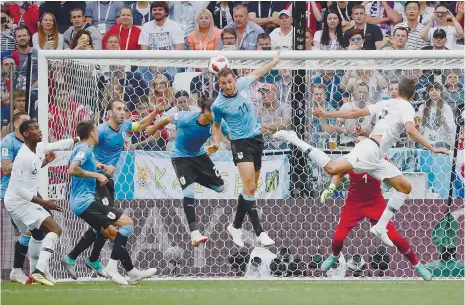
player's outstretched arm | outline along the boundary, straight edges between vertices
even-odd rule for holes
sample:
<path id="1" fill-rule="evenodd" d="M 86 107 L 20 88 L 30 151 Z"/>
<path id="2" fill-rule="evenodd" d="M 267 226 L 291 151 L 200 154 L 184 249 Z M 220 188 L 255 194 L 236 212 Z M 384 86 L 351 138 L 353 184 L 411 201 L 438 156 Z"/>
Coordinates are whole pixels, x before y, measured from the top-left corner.
<path id="1" fill-rule="evenodd" d="M 405 129 L 408 135 L 416 142 L 422 145 L 427 149 L 434 153 L 445 154 L 449 154 L 449 150 L 443 147 L 437 148 L 433 147 L 420 133 L 416 128 L 413 122 L 408 121 L 405 125 Z"/>
<path id="2" fill-rule="evenodd" d="M 255 79 L 256 80 L 257 80 L 272 69 L 279 63 L 280 59 L 280 52 L 277 52 L 277 53 L 271 62 L 267 64 L 262 67 L 255 70 L 251 73 L 248 75 Z"/>
<path id="3" fill-rule="evenodd" d="M 172 124 L 174 121 L 173 116 L 165 116 L 155 122 L 155 124 L 146 128 L 145 127 L 144 134 L 147 135 L 153 135 L 159 130 L 169 124 Z"/>
<path id="4" fill-rule="evenodd" d="M 73 138 L 65 139 L 52 143 L 47 143 L 45 146 L 45 153 L 50 152 L 62 150 L 71 148 L 76 143 L 80 141 L 79 137 L 75 137 Z"/>
<path id="5" fill-rule="evenodd" d="M 68 169 L 68 173 L 73 176 L 76 176 L 84 178 L 96 178 L 98 182 L 102 185 L 106 184 L 108 182 L 108 178 L 102 174 L 95 172 L 83 170 L 81 167 L 81 162 L 79 161 L 73 161 L 70 165 Z"/>
<path id="6" fill-rule="evenodd" d="M 327 198 L 333 194 L 337 187 L 342 181 L 343 180 L 343 176 L 339 175 L 334 175 L 333 177 L 332 175 L 331 183 L 329 187 L 323 191 L 320 198 L 320 202 L 323 203 L 324 203 Z"/>
<path id="7" fill-rule="evenodd" d="M 313 111 L 313 115 L 323 118 L 332 118 L 353 119 L 367 116 L 371 113 L 370 112 L 368 108 L 361 109 L 343 110 L 327 112 L 322 108 L 315 108 Z"/>

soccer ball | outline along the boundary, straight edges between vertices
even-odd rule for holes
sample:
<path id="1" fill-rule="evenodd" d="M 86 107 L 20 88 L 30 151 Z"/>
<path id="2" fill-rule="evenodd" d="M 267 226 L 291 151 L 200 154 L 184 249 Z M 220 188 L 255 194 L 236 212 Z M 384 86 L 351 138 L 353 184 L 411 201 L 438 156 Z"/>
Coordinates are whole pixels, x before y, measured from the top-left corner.
<path id="1" fill-rule="evenodd" d="M 230 64 L 227 58 L 223 56 L 219 55 L 218 56 L 212 57 L 209 62 L 208 68 L 210 73 L 215 74 L 216 74 L 221 70 L 225 68 L 229 68 L 230 66 Z"/>

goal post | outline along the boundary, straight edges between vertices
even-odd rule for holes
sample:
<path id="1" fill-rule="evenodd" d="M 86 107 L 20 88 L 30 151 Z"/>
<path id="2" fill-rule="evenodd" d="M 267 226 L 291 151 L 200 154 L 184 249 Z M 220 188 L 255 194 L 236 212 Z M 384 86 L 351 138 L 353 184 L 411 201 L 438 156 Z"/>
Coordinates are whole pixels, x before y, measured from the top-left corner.
<path id="1" fill-rule="evenodd" d="M 316 102 L 312 90 L 319 84 L 325 87 L 321 104 L 329 110 L 364 103 L 375 103 L 390 97 L 397 82 L 404 77 L 414 77 L 419 85 L 413 102 L 420 131 L 437 145 L 449 145 L 453 150 L 456 127 L 449 119 L 455 120 L 455 110 L 463 101 L 464 51 L 382 51 L 281 51 L 281 62 L 269 74 L 252 85 L 250 95 L 262 124 L 265 140 L 262 171 L 256 197 L 264 227 L 277 242 L 270 250 L 277 253 L 285 246 L 296 260 L 292 268 L 302 271 L 288 274 L 316 278 L 324 276 L 318 272 L 319 256 L 327 257 L 348 184 L 344 183 L 325 204 L 320 204 L 316 197 L 290 197 L 294 182 L 290 179 L 292 147 L 272 140 L 271 133 L 278 128 L 293 128 L 289 115 L 293 98 L 292 71 L 306 70 L 305 92 L 301 92 L 307 103 L 305 140 L 335 157 L 346 155 L 354 143 L 354 126 L 360 124 L 366 131 L 374 121 L 347 122 L 327 121 L 335 130 L 329 129 L 310 114 Z M 244 223 L 245 249 L 235 247 L 226 232 L 226 227 L 233 217 L 242 183 L 233 164 L 227 141 L 212 158 L 226 184 L 226 190 L 220 194 L 196 185 L 196 212 L 200 229 L 211 238 L 209 242 L 195 249 L 190 246 L 188 228 L 182 208 L 182 193 L 170 161 L 172 129 L 168 129 L 155 141 L 129 133 L 115 176 L 116 201 L 118 208 L 135 220 L 135 230 L 128 243 L 136 268 L 157 267 L 162 275 L 205 276 L 235 276 L 243 266 L 243 259 L 256 246 L 250 223 Z M 93 119 L 98 125 L 105 117 L 105 104 L 114 99 L 124 99 L 128 108 L 127 119 L 137 120 L 162 98 L 176 107 L 175 93 L 184 89 L 190 96 L 191 109 L 196 109 L 195 96 L 205 93 L 213 98 L 218 89 L 213 76 L 205 72 L 210 58 L 219 54 L 227 57 L 236 73 L 244 75 L 271 60 L 277 52 L 270 51 L 54 51 L 40 50 L 38 57 L 39 84 L 38 119 L 45 142 L 73 135 L 76 123 L 82 119 Z M 408 239 L 422 262 L 433 265 L 446 258 L 458 264 L 446 264 L 436 274 L 458 276 L 457 270 L 464 260 L 463 209 L 459 199 L 448 202 L 452 159 L 446 156 L 433 156 L 405 137 L 387 156 L 403 171 L 415 187 L 411 197 L 394 219 L 401 233 Z M 412 277 L 416 276 L 400 253 L 394 249 L 384 250 L 379 241 L 368 237 L 369 222 L 364 221 L 346 239 L 342 253 L 346 260 L 339 265 L 347 269 L 346 276 L 369 276 Z M 65 212 L 56 217 L 64 229 L 58 256 L 68 253 L 88 226 L 69 211 L 67 186 L 70 179 L 64 167 L 70 152 L 58 152 L 56 161 L 40 172 L 40 194 L 62 201 Z M 309 181 L 299 181 L 311 192 L 303 193 L 318 195 L 329 185 L 330 177 L 310 161 L 305 170 Z M 444 108 L 439 111 L 428 102 L 430 85 L 441 86 Z M 463 177 L 458 170 L 453 184 L 462 186 L 454 188 L 453 198 L 463 198 Z M 90 275 L 81 264 L 86 257 L 86 252 L 79 260 L 78 275 L 85 277 Z M 64 270 L 57 262 L 53 266 L 58 278 L 66 278 Z M 366 264 L 359 270 L 353 270 L 358 260 L 358 254 Z M 367 96 L 357 90 L 361 83 L 368 89 Z M 102 255 L 105 263 L 109 253 L 108 245 Z M 383 192 L 387 199 L 391 191 L 383 185 Z M 457 153 L 457 169 L 464 162 Z M 437 117 L 438 126 L 431 123 Z M 268 105 L 268 97 L 274 101 Z"/>

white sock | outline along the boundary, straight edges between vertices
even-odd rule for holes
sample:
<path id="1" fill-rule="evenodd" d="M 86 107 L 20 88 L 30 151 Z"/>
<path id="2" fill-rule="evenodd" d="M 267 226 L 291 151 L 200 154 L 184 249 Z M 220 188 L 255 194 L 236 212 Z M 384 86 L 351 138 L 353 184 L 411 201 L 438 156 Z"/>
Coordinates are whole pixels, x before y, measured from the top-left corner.
<path id="1" fill-rule="evenodd" d="M 52 232 L 49 232 L 44 238 L 42 243 L 42 247 L 36 268 L 37 269 L 42 272 L 45 272 L 45 270 L 48 270 L 49 261 L 54 252 L 57 245 L 59 241 L 59 237 L 56 233 Z"/>
<path id="2" fill-rule="evenodd" d="M 312 147 L 311 151 L 309 153 L 308 151 L 308 156 L 321 167 L 323 168 L 324 167 L 330 162 L 331 158 L 325 153 L 319 149 L 317 148 Z"/>
<path id="3" fill-rule="evenodd" d="M 30 275 L 35 269 L 40 255 L 42 244 L 42 240 L 35 240 L 32 236 L 29 243 L 28 254 L 27 252 L 30 266 Z"/>
<path id="4" fill-rule="evenodd" d="M 107 269 L 112 270 L 112 271 L 117 270 L 118 265 L 118 261 L 110 258 L 107 265 Z"/>
<path id="5" fill-rule="evenodd" d="M 309 149 L 313 147 L 312 146 L 305 142 L 297 138 L 295 139 L 293 138 L 289 140 L 291 144 L 295 145 L 296 146 L 301 150 L 304 152 L 305 152 Z"/>
<path id="6" fill-rule="evenodd" d="M 379 228 L 386 228 L 388 223 L 393 217 L 396 212 L 401 208 L 405 201 L 408 195 L 408 194 L 403 193 L 395 191 L 392 195 L 389 200 L 387 206 L 377 224 L 375 225 Z"/>

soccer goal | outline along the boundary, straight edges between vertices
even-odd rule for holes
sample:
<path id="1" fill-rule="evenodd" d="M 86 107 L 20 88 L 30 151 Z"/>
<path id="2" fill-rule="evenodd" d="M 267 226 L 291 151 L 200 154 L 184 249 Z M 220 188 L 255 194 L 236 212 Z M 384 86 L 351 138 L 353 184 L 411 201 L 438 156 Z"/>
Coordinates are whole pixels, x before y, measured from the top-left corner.
<path id="1" fill-rule="evenodd" d="M 270 134 L 279 129 L 294 129 L 309 142 L 336 157 L 345 155 L 355 143 L 358 134 L 369 131 L 376 118 L 340 121 L 322 121 L 312 115 L 312 108 L 323 107 L 328 111 L 344 107 L 358 107 L 395 97 L 399 79 L 407 77 L 417 80 L 417 91 L 412 102 L 417 110 L 416 120 L 421 133 L 436 145 L 445 145 L 455 151 L 457 158 L 434 155 L 416 145 L 406 136 L 386 156 L 407 175 L 414 187 L 411 197 L 394 219 L 401 235 L 406 237 L 421 261 L 432 269 L 435 276 L 454 277 L 463 275 L 464 248 L 463 169 L 463 134 L 457 126 L 457 119 L 464 100 L 464 57 L 462 51 L 286 51 L 281 53 L 281 62 L 273 71 L 252 85 L 250 94 L 261 122 L 265 140 L 263 165 L 256 195 L 263 225 L 277 245 L 269 250 L 277 254 L 278 261 L 272 268 L 273 276 L 310 278 L 335 277 L 384 277 L 407 278 L 416 276 L 406 259 L 395 248 L 387 249 L 368 235 L 369 222 L 365 220 L 352 230 L 345 242 L 340 261 L 325 276 L 319 272 L 321 261 L 331 253 L 331 240 L 337 224 L 348 186 L 347 181 L 324 203 L 319 203 L 319 194 L 329 185 L 330 177 L 288 145 L 273 140 Z M 240 250 L 233 243 L 225 229 L 234 216 L 237 197 L 242 187 L 227 141 L 213 159 L 227 186 L 225 191 L 219 194 L 200 186 L 196 187 L 196 211 L 199 227 L 211 240 L 195 249 L 190 244 L 188 225 L 183 212 L 181 189 L 171 164 L 169 151 L 173 144 L 174 128 L 167 126 L 157 138 L 147 138 L 142 134 L 127 134 L 125 147 L 115 175 L 117 206 L 135 221 L 135 230 L 128 243 L 135 267 L 157 267 L 162 276 L 203 277 L 233 277 L 243 275 L 252 250 L 256 244 L 251 224 L 247 221 L 243 227 L 246 247 Z M 166 111 L 195 110 L 198 98 L 202 95 L 214 98 L 218 90 L 215 78 L 206 71 L 209 58 L 219 54 L 226 56 L 239 76 L 265 63 L 273 57 L 274 52 L 260 51 L 40 51 L 38 60 L 39 82 L 38 120 L 46 141 L 54 141 L 75 135 L 75 127 L 78 121 L 89 118 L 100 124 L 106 117 L 105 106 L 112 100 L 124 100 L 128 109 L 126 119 L 136 121 L 145 116 L 159 103 L 166 103 Z M 58 260 L 70 250 L 88 228 L 84 222 L 73 215 L 67 202 L 69 177 L 65 167 L 70 151 L 64 151 L 57 154 L 57 159 L 42 172 L 41 194 L 60 201 L 66 211 L 53 215 L 63 227 L 61 243 L 54 257 L 53 272 L 59 280 L 68 277 Z M 7 223 L 5 245 L 4 262 L 10 261 L 15 238 Z M 78 260 L 78 276 L 91 277 L 84 263 L 88 255 L 86 251 Z M 110 252 L 107 244 L 101 258 L 105 264 Z M 384 196 L 389 198 L 390 190 L 383 185 Z M 440 92 L 440 98 L 434 97 L 433 90 Z"/>

